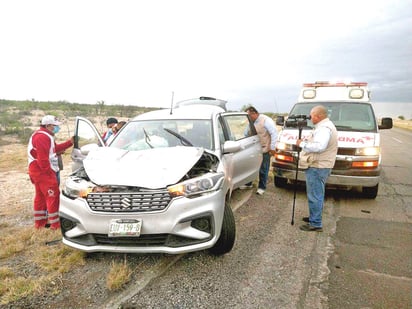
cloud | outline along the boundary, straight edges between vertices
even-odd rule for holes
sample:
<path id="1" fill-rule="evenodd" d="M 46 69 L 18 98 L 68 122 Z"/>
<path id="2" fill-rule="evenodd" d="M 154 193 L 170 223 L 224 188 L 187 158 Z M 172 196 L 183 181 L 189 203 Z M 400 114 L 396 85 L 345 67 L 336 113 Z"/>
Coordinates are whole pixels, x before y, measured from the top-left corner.
<path id="1" fill-rule="evenodd" d="M 302 83 L 320 80 L 349 79 L 369 82 L 375 101 L 411 102 L 412 66 L 411 2 L 399 0 L 388 2 L 384 0 L 347 1 L 341 2 L 318 0 L 307 2 L 294 0 L 280 3 L 269 1 L 220 1 L 196 2 L 184 0 L 169 1 L 157 0 L 148 2 L 128 1 L 79 1 L 61 2 L 41 0 L 35 2 L 18 0 L 0 3 L 0 29 L 9 29 L 1 32 L 0 71 L 1 97 L 8 99 L 64 100 L 71 102 L 92 103 L 103 100 L 108 104 L 126 104 L 169 107 L 173 91 L 175 101 L 202 96 L 212 96 L 228 100 L 230 108 L 235 109 L 252 103 L 261 111 L 287 111 L 295 101 Z"/>

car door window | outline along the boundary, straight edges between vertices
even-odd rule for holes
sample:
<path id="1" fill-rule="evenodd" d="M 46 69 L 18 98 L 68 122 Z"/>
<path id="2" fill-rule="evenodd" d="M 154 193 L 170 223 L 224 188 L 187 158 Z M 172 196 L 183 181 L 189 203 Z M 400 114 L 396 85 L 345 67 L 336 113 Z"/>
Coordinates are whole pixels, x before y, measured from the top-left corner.
<path id="1" fill-rule="evenodd" d="M 86 119 L 78 117 L 77 121 L 76 130 L 75 136 L 77 137 L 77 141 L 76 148 L 80 148 L 85 145 L 92 144 L 96 144 L 100 146 L 104 146 L 102 144 L 102 140 L 99 135 L 99 134 L 93 125 Z"/>
<path id="2" fill-rule="evenodd" d="M 226 128 L 227 128 L 227 140 L 236 141 L 240 140 L 252 135 L 256 135 L 256 131 L 254 126 L 246 114 L 234 114 L 228 115 L 223 116 L 223 120 Z"/>

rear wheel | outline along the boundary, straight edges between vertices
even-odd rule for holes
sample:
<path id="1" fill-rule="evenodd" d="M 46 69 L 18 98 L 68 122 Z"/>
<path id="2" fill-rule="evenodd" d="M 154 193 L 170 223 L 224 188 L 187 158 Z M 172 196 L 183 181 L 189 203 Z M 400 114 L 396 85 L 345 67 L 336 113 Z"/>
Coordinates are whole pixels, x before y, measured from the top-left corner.
<path id="1" fill-rule="evenodd" d="M 213 247 L 208 250 L 215 255 L 222 255 L 231 251 L 234 245 L 235 239 L 236 229 L 234 216 L 230 206 L 226 201 L 225 206 L 224 215 L 222 225 L 222 227 L 219 239 Z"/>
<path id="2" fill-rule="evenodd" d="M 276 187 L 281 188 L 285 188 L 287 184 L 287 179 L 285 178 L 283 178 L 275 176 L 274 179 L 274 183 Z"/>
<path id="3" fill-rule="evenodd" d="M 378 189 L 378 185 L 377 185 L 373 187 L 362 187 L 362 195 L 366 198 L 371 199 L 375 199 L 377 197 Z"/>

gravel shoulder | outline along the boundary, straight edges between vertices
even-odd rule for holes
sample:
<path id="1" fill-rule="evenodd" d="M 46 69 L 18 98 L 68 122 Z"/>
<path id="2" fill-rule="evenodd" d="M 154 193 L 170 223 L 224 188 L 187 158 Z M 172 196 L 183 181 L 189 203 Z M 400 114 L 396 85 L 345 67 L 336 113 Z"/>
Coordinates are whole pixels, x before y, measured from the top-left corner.
<path id="1" fill-rule="evenodd" d="M 52 280 L 37 293 L 8 303 L 4 303 L 3 292 L 0 288 L 0 308 L 99 308 L 103 306 L 109 308 L 117 308 L 121 302 L 126 301 L 140 289 L 144 288 L 152 279 L 161 274 L 181 256 L 171 256 L 159 254 L 148 255 L 126 254 L 95 253 L 91 254 L 84 254 L 84 265 L 77 265 Z M 34 195 L 34 188 L 27 173 L 27 164 L 26 145 L 11 143 L 0 147 L 0 155 L 2 159 L 0 165 L 1 178 L 0 183 L 0 197 L 3 202 L 0 206 L 0 219 L 1 233 L 7 233 L 8 230 L 13 231 L 16 227 L 27 230 L 34 234 L 32 208 L 32 202 Z M 41 270 L 31 262 L 30 257 L 34 256 L 37 251 L 42 251 L 46 257 L 48 251 L 66 247 L 60 242 L 61 235 L 52 234 L 45 237 L 47 241 L 57 241 L 48 245 L 38 239 L 36 247 L 31 247 L 5 258 L 0 258 L 0 269 L 14 269 L 14 276 L 23 278 L 27 283 L 34 278 L 39 277 Z M 120 263 L 125 261 L 132 271 L 130 281 L 119 291 L 110 291 L 107 286 L 107 277 L 112 264 L 116 262 Z M 67 153 L 64 158 L 65 168 L 60 174 L 63 181 L 70 171 L 70 159 Z M 238 205 L 248 199 L 242 194 L 233 196 L 233 204 Z"/>

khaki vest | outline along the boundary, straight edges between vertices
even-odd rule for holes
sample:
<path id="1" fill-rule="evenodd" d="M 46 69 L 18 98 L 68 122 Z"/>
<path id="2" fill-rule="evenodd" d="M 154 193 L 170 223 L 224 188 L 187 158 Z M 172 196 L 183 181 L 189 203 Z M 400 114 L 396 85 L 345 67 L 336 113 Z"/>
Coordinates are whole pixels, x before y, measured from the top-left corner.
<path id="1" fill-rule="evenodd" d="M 331 136 L 329 140 L 328 144 L 326 148 L 323 152 L 318 153 L 301 151 L 299 161 L 299 168 L 306 168 L 310 167 L 321 168 L 333 168 L 336 158 L 338 148 L 338 144 L 337 131 L 333 123 L 327 118 L 318 123 L 317 128 L 322 127 L 327 127 L 331 132 Z M 313 142 L 313 130 L 308 140 L 308 142 Z"/>
<path id="2" fill-rule="evenodd" d="M 265 121 L 268 116 L 261 114 L 260 114 L 258 118 L 256 120 L 254 124 L 258 135 L 259 137 L 262 148 L 262 152 L 265 153 L 269 152 L 271 143 L 271 137 L 267 130 L 265 129 L 264 125 Z"/>

